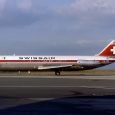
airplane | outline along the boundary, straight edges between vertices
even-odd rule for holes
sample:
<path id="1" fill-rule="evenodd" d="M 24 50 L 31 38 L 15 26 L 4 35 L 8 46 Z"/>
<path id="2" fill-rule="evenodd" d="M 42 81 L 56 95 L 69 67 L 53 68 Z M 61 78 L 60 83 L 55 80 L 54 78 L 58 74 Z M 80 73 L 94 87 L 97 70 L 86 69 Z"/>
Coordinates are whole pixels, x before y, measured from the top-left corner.
<path id="1" fill-rule="evenodd" d="M 10 70 L 20 71 L 27 70 L 28 72 L 32 70 L 43 71 L 54 71 L 55 73 L 55 75 L 61 75 L 59 74 L 63 71 L 72 71 L 87 70 L 96 68 L 104 66 L 112 63 L 115 62 L 115 40 L 114 40 L 110 42 L 101 52 L 96 55 L 92 56 L 30 56 L 24 55 L 26 56 L 20 55 L 19 56 L 13 55 L 15 56 L 6 55 L 0 56 L 0 70 L 5 71 L 3 70 L 7 70 L 12 71 Z"/>

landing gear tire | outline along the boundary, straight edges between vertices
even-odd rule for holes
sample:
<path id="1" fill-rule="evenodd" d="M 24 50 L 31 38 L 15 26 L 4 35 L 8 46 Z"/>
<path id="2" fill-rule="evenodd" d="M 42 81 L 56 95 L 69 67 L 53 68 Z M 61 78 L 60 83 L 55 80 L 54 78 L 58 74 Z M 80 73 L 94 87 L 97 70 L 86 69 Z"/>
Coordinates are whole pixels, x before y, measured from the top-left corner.
<path id="1" fill-rule="evenodd" d="M 58 71 L 55 71 L 55 75 L 60 76 L 60 73 L 62 72 Z"/>
<path id="2" fill-rule="evenodd" d="M 21 74 L 21 71 L 18 71 L 18 74 Z"/>
<path id="3" fill-rule="evenodd" d="M 32 72 L 28 71 L 28 75 L 29 74 Z"/>

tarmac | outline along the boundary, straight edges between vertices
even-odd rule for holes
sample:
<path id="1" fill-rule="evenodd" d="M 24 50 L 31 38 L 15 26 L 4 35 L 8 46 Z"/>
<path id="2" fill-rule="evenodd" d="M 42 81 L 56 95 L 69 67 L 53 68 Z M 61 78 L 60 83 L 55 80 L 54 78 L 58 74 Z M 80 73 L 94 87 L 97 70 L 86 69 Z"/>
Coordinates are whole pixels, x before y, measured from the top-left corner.
<path id="1" fill-rule="evenodd" d="M 94 114 L 99 114 L 100 113 L 105 115 L 108 114 L 115 114 L 115 76 L 0 76 L 0 114 L 5 115 L 3 114 L 13 115 L 22 114 L 27 115 L 31 114 L 33 115 L 37 115 L 38 113 L 47 115 L 47 113 L 54 115 L 55 114 L 73 115 L 79 113 L 81 114 L 79 115 L 87 115 Z"/>

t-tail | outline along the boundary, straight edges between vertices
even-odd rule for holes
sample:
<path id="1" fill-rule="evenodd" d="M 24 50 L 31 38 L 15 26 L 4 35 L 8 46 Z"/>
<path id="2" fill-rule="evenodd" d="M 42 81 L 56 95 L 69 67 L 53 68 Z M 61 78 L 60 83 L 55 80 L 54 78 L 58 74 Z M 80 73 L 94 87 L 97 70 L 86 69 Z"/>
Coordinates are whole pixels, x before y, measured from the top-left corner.
<path id="1" fill-rule="evenodd" d="M 111 57 L 115 56 L 115 40 L 111 41 L 98 55 L 99 56 L 107 56 Z"/>

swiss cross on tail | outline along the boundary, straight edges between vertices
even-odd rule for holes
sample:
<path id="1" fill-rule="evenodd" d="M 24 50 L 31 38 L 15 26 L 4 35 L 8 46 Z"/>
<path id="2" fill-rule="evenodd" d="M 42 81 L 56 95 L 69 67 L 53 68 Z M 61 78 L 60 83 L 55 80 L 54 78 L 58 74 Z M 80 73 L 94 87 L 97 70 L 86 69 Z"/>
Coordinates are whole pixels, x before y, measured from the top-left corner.
<path id="1" fill-rule="evenodd" d="M 115 46 L 112 47 L 114 48 L 110 50 L 114 55 L 115 53 Z"/>
<path id="2" fill-rule="evenodd" d="M 98 55 L 101 56 L 115 56 L 115 41 L 114 40 L 108 44 Z"/>

